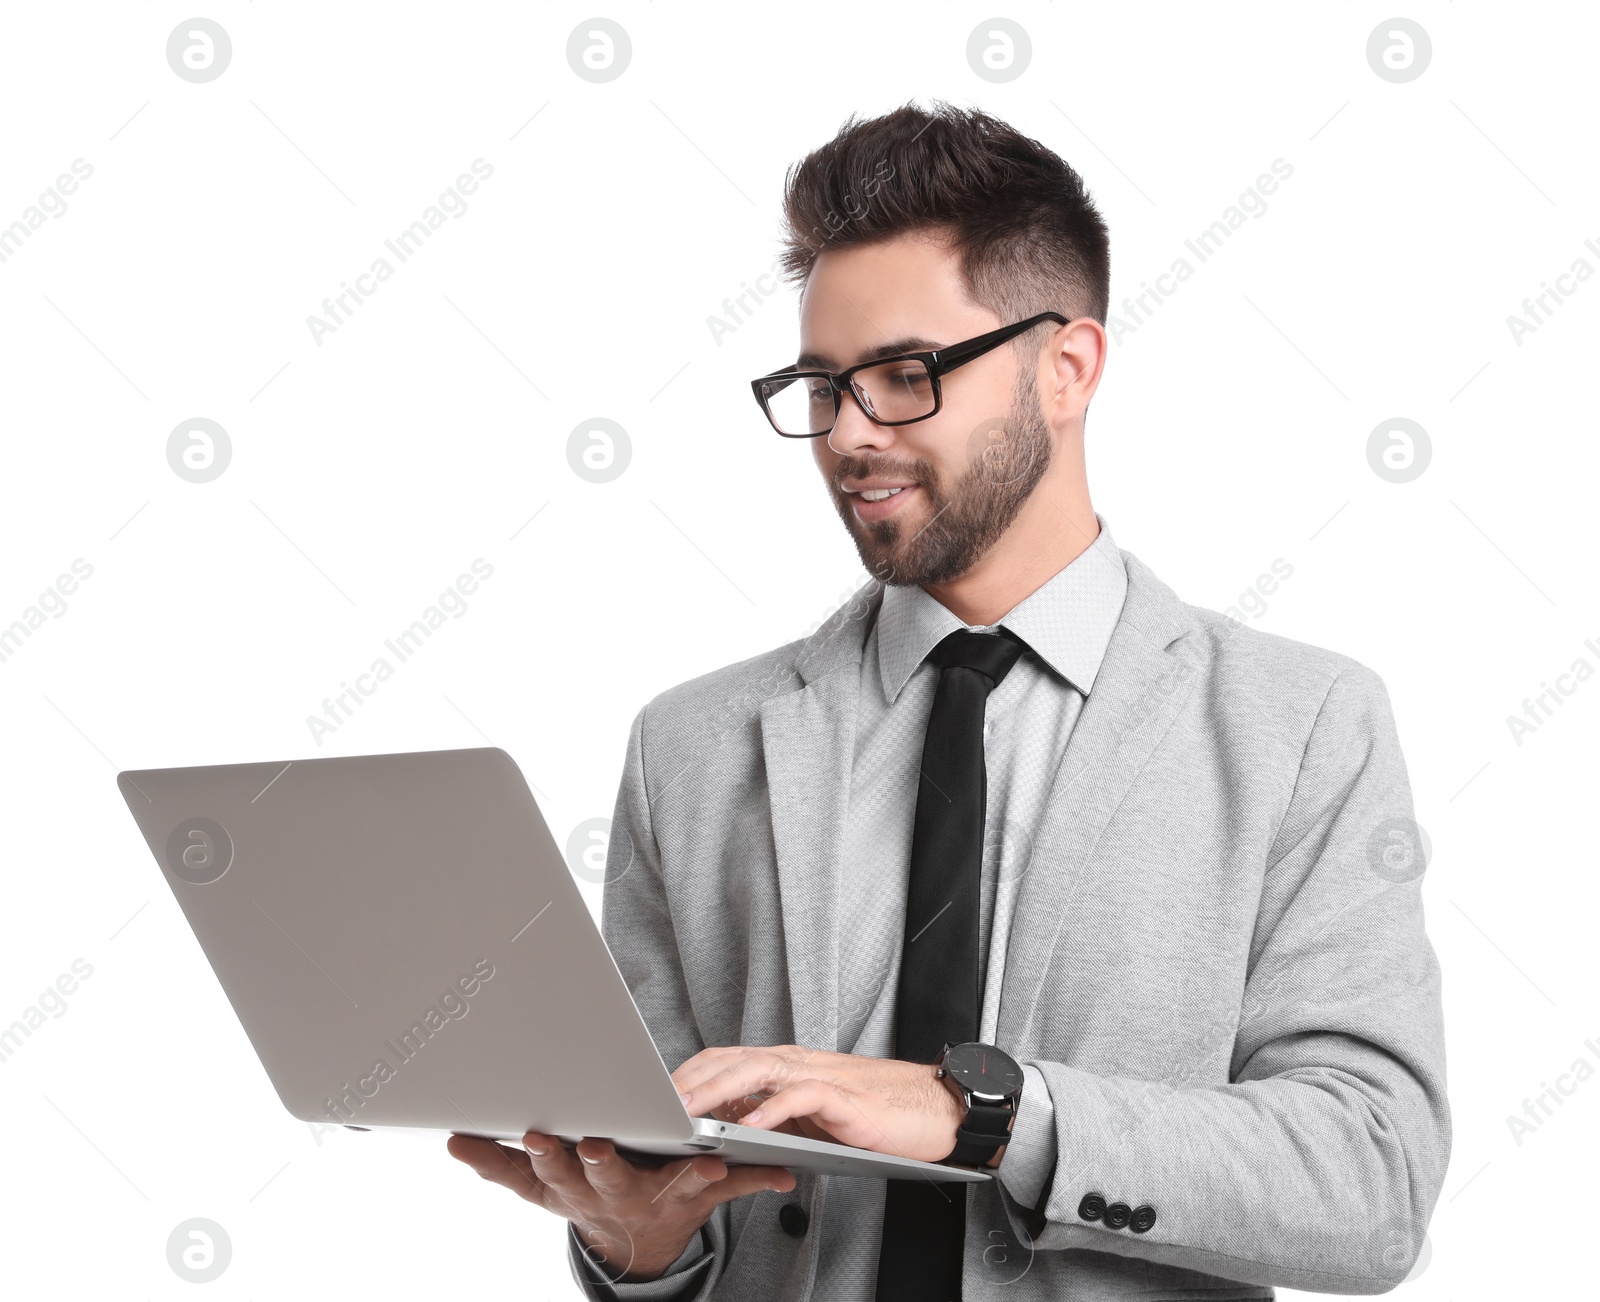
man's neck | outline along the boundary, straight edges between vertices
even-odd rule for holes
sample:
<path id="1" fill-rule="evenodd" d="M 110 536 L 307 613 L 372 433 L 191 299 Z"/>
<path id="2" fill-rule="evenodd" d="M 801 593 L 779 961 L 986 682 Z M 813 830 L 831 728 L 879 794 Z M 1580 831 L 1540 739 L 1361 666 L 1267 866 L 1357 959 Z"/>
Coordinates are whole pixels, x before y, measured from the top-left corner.
<path id="1" fill-rule="evenodd" d="M 1080 479 L 1071 492 L 1051 491 L 1054 486 L 1042 480 L 1001 538 L 966 573 L 946 584 L 924 585 L 924 590 L 969 626 L 991 626 L 1090 547 L 1099 535 L 1099 526 L 1085 486 Z"/>

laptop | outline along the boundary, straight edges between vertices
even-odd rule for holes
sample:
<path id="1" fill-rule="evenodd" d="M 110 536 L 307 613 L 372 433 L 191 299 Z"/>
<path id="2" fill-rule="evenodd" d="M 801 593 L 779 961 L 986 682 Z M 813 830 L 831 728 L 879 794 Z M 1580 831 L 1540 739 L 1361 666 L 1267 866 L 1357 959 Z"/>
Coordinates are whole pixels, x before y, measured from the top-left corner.
<path id="1" fill-rule="evenodd" d="M 504 750 L 492 747 L 119 772 L 118 787 L 286 1110 L 298 1119 L 365 1130 L 392 1128 L 456 1133 L 517 1142 L 529 1130 L 555 1135 L 570 1146 L 585 1136 L 610 1139 L 628 1157 L 649 1163 L 712 1152 L 731 1165 L 768 1164 L 827 1174 L 964 1183 L 993 1179 L 993 1171 L 949 1166 L 690 1115 L 518 766 Z"/>

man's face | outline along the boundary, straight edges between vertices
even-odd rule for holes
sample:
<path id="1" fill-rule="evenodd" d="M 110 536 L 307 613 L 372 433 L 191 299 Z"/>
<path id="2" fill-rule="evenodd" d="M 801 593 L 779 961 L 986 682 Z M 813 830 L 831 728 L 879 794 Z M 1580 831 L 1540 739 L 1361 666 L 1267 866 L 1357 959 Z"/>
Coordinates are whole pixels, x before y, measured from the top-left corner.
<path id="1" fill-rule="evenodd" d="M 936 585 L 962 576 L 1008 528 L 1049 464 L 1054 440 L 1039 408 L 1034 370 L 1017 364 L 1009 342 L 941 378 L 941 410 L 926 420 L 894 427 L 875 425 L 849 395 L 845 395 L 833 433 L 812 440 L 813 451 L 832 498 L 868 572 L 887 584 Z M 921 351 L 950 345 L 1008 324 L 967 298 L 955 255 L 934 239 L 908 236 L 873 246 L 825 252 L 816 260 L 805 292 L 801 315 L 802 365 L 841 371 L 889 343 L 899 352 Z M 882 500 L 867 500 L 871 490 L 898 486 L 902 490 Z"/>

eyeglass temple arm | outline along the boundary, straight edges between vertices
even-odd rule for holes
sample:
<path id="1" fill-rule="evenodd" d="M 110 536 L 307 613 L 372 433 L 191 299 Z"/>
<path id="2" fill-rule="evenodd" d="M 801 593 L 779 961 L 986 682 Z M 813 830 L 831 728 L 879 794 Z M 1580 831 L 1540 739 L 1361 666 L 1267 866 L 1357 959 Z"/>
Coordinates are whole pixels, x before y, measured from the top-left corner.
<path id="1" fill-rule="evenodd" d="M 1068 318 L 1058 313 L 1051 311 L 1041 313 L 1024 321 L 1003 327 L 963 343 L 936 352 L 940 370 L 947 372 L 1010 339 L 1020 335 L 1049 319 L 1061 325 L 1068 324 Z"/>
<path id="2" fill-rule="evenodd" d="M 1047 320 L 1051 320 L 1059 324 L 1067 324 L 1069 318 L 1049 310 L 1028 319 L 987 333 L 958 345 L 935 351 L 931 354 L 937 358 L 941 369 L 947 371 L 1020 334 Z M 753 383 L 781 376 L 811 374 L 829 377 L 837 393 L 842 390 L 838 375 L 824 371 L 798 367 L 792 364 L 778 368 L 759 377 Z M 849 370 L 855 370 L 878 363 L 864 363 Z M 895 359 L 880 359 L 889 362 Z"/>

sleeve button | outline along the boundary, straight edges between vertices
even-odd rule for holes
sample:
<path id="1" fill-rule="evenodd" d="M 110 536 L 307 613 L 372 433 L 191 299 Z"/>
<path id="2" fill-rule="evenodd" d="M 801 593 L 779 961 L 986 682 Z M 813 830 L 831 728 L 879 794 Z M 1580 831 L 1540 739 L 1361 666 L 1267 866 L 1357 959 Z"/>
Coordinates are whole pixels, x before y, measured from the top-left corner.
<path id="1" fill-rule="evenodd" d="M 1104 1217 L 1104 1223 L 1108 1228 L 1117 1229 L 1125 1228 L 1129 1223 L 1133 1213 L 1126 1203 L 1116 1202 L 1105 1208 Z"/>
<path id="2" fill-rule="evenodd" d="M 802 1207 L 794 1203 L 786 1203 L 780 1208 L 778 1217 L 782 1230 L 791 1237 L 798 1239 L 806 1234 L 809 1224 L 809 1216 Z"/>
<path id="3" fill-rule="evenodd" d="M 1099 1193 L 1089 1193 L 1081 1200 L 1078 1211 L 1081 1218 L 1088 1221 L 1097 1221 L 1106 1213 L 1107 1207 L 1105 1199 Z"/>
<path id="4" fill-rule="evenodd" d="M 1141 1205 L 1133 1210 L 1129 1226 L 1132 1232 L 1138 1234 L 1143 1234 L 1147 1232 L 1155 1225 L 1157 1218 L 1155 1209 L 1148 1205 Z"/>

